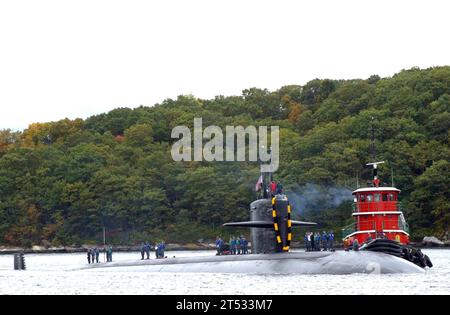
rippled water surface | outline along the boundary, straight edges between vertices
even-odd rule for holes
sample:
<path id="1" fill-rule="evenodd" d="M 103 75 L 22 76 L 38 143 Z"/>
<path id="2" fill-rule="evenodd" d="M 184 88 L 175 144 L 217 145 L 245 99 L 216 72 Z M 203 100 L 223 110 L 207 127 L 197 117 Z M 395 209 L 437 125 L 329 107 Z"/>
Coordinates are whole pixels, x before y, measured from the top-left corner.
<path id="1" fill-rule="evenodd" d="M 26 255 L 27 271 L 13 271 L 13 255 L 0 255 L 0 294 L 257 294 L 324 294 L 324 292 L 335 294 L 450 294 L 450 250 L 434 249 L 424 251 L 432 260 L 434 267 L 423 274 L 367 275 L 360 274 L 348 275 L 268 275 L 179 273 L 152 273 L 122 268 L 117 269 L 75 270 L 86 265 L 86 254 L 52 254 Z M 198 252 L 185 251 L 181 252 L 166 252 L 167 256 L 184 257 L 198 255 L 214 255 L 214 252 Z M 114 261 L 139 258 L 140 253 L 114 253 Z"/>

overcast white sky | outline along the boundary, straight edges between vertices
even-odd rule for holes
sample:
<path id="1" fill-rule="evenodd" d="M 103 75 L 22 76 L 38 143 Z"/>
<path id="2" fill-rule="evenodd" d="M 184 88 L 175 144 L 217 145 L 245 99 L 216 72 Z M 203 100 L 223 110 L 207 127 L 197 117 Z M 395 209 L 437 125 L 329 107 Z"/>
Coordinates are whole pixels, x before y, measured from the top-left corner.
<path id="1" fill-rule="evenodd" d="M 415 66 L 424 67 L 450 64 L 450 1 L 444 0 L 379 0 L 375 1 L 353 0 L 316 0 L 310 1 L 288 0 L 172 0 L 150 1 L 79 0 L 75 1 L 49 0 L 0 0 L 0 128 L 24 129 L 29 123 L 80 117 L 84 118 L 122 106 L 131 107 L 154 104 L 181 94 L 193 94 L 198 97 L 209 98 L 219 95 L 239 95 L 244 88 L 255 87 L 275 89 L 288 84 L 304 84 L 313 78 L 366 78 L 373 74 L 390 76 L 402 69 Z"/>

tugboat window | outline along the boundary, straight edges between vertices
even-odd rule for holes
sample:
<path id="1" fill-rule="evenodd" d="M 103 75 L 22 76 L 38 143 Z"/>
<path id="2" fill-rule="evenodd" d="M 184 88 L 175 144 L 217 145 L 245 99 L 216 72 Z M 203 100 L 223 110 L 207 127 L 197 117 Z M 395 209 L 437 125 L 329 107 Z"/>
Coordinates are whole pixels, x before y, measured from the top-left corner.
<path id="1" fill-rule="evenodd" d="M 388 195 L 386 194 L 382 194 L 382 201 L 386 201 L 384 202 L 388 201 Z"/>
<path id="2" fill-rule="evenodd" d="M 367 202 L 372 202 L 373 200 L 373 195 L 369 194 L 368 196 L 367 194 Z"/>
<path id="3" fill-rule="evenodd" d="M 393 194 L 389 194 L 389 201 L 394 201 L 394 195 Z"/>
<path id="4" fill-rule="evenodd" d="M 365 202 L 365 195 L 361 194 L 360 197 L 360 202 Z"/>
<path id="5" fill-rule="evenodd" d="M 379 202 L 380 200 L 380 194 L 375 194 L 374 196 L 374 200 L 375 202 Z"/>

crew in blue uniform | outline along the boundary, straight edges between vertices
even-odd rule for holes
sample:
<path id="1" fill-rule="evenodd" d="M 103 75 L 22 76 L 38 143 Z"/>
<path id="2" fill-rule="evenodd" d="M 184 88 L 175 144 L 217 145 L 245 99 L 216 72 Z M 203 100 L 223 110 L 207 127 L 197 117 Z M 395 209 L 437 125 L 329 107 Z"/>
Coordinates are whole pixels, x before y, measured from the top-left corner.
<path id="1" fill-rule="evenodd" d="M 99 258 L 100 252 L 98 248 L 95 248 L 94 252 L 95 252 L 96 263 L 99 263 Z"/>
<path id="2" fill-rule="evenodd" d="M 329 247 L 330 251 L 334 251 L 334 235 L 333 231 L 331 231 L 328 236 L 329 244 L 328 249 Z"/>
<path id="3" fill-rule="evenodd" d="M 159 259 L 160 257 L 160 252 L 161 246 L 160 248 L 160 243 L 157 243 L 155 246 L 155 250 L 156 258 Z"/>
<path id="4" fill-rule="evenodd" d="M 112 253 L 113 251 L 112 246 L 108 246 L 104 249 L 106 250 L 107 262 L 112 262 Z"/>
<path id="5" fill-rule="evenodd" d="M 241 240 L 238 238 L 236 238 L 236 254 L 239 255 L 241 254 L 241 246 L 242 248 Z"/>
<path id="6" fill-rule="evenodd" d="M 283 192 L 283 187 L 281 182 L 278 182 L 277 185 L 277 194 L 282 194 Z"/>
<path id="7" fill-rule="evenodd" d="M 236 241 L 235 237 L 231 237 L 230 242 L 230 250 L 232 255 L 235 255 L 236 253 Z"/>
<path id="8" fill-rule="evenodd" d="M 241 237 L 242 250 L 242 254 L 248 254 L 248 242 L 245 237 Z"/>
<path id="9" fill-rule="evenodd" d="M 155 245 L 155 255 L 158 260 L 160 253 L 159 255 L 160 245 L 161 244 L 157 243 Z"/>
<path id="10" fill-rule="evenodd" d="M 94 265 L 95 261 L 95 249 L 92 248 L 91 251 L 91 261 Z"/>
<path id="11" fill-rule="evenodd" d="M 323 251 L 327 251 L 328 240 L 328 236 L 326 232 L 324 231 L 323 230 L 322 239 L 322 243 Z"/>
<path id="12" fill-rule="evenodd" d="M 221 255 L 223 246 L 223 239 L 222 241 L 221 237 L 217 237 L 216 240 L 215 244 L 217 252 L 217 255 Z"/>
<path id="13" fill-rule="evenodd" d="M 146 259 L 149 260 L 150 258 L 150 254 L 151 246 L 149 242 L 148 241 L 145 245 L 145 247 Z"/>
<path id="14" fill-rule="evenodd" d="M 165 244 L 163 240 L 160 244 L 160 251 L 159 249 L 160 258 L 165 258 Z"/>
<path id="15" fill-rule="evenodd" d="M 320 251 L 320 249 L 321 237 L 319 232 L 316 232 L 315 237 L 314 235 L 315 243 L 315 251 Z"/>

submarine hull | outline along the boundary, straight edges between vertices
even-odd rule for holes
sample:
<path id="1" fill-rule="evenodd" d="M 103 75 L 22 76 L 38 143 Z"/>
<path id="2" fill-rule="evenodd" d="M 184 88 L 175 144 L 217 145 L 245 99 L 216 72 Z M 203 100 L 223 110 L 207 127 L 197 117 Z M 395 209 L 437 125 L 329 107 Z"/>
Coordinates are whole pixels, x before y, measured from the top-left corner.
<path id="1" fill-rule="evenodd" d="M 388 254 L 360 251 L 362 252 L 311 252 L 298 252 L 270 254 L 257 254 L 238 256 L 222 256 L 178 258 L 171 258 L 158 260 L 128 261 L 105 263 L 93 265 L 82 269 L 95 270 L 99 268 L 112 271 L 125 267 L 130 270 L 153 272 L 171 272 L 178 273 L 182 272 L 203 273 L 234 273 L 257 274 L 337 274 L 341 275 L 358 273 L 371 274 L 416 273 L 424 273 L 423 269 L 408 261 Z"/>

